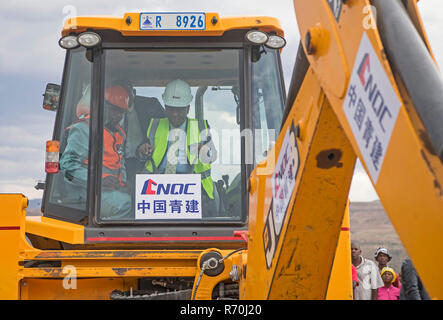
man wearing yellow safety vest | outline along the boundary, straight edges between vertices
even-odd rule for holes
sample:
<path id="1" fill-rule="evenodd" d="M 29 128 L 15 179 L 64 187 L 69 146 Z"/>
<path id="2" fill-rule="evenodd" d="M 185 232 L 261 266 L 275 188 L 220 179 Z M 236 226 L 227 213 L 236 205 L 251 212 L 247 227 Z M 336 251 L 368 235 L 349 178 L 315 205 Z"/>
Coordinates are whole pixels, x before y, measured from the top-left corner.
<path id="1" fill-rule="evenodd" d="M 214 185 L 211 176 L 211 163 L 216 157 L 216 151 L 210 137 L 209 126 L 206 120 L 191 119 L 187 117 L 190 108 L 190 104 L 193 98 L 189 84 L 182 80 L 178 79 L 168 83 L 162 96 L 165 106 L 166 118 L 155 118 L 150 121 L 146 135 L 148 140 L 137 147 L 139 158 L 145 162 L 145 168 L 144 173 L 165 174 L 200 174 L 203 192 L 203 211 L 210 209 L 214 210 Z M 213 208 L 208 208 L 208 203 Z M 210 214 L 207 211 L 204 215 Z"/>

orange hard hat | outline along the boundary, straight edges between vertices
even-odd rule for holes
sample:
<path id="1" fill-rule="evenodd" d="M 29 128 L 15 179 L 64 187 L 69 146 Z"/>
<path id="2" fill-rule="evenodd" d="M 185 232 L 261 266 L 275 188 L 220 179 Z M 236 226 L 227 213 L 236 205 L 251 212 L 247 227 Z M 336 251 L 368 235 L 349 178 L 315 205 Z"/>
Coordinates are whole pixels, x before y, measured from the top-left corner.
<path id="1" fill-rule="evenodd" d="M 109 103 L 122 109 L 127 110 L 129 109 L 128 102 L 129 104 L 129 97 L 127 92 L 123 87 L 119 86 L 111 86 L 105 89 L 105 100 Z"/>

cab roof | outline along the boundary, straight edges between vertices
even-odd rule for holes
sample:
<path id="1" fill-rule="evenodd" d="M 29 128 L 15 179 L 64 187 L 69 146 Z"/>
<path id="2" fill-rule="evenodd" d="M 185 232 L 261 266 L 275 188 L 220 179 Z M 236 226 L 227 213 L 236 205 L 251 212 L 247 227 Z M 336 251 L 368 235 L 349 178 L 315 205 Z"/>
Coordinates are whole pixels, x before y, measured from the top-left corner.
<path id="1" fill-rule="evenodd" d="M 249 17 L 232 17 L 220 18 L 218 13 L 206 13 L 206 30 L 140 30 L 140 21 L 142 13 L 125 13 L 123 17 L 107 16 L 95 16 L 75 17 L 67 19 L 64 24 L 62 32 L 62 37 L 74 33 L 78 34 L 87 30 L 114 30 L 119 32 L 125 36 L 222 36 L 226 31 L 238 29 L 256 29 L 268 32 L 274 32 L 281 36 L 285 35 L 277 18 L 263 16 Z"/>

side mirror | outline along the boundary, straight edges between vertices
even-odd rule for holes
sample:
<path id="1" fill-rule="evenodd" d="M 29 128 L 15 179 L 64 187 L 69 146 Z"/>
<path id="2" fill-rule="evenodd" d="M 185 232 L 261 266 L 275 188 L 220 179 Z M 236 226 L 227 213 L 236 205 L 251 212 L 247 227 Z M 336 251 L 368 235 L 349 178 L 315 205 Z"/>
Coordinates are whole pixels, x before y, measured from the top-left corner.
<path id="1" fill-rule="evenodd" d="M 259 61 L 261 57 L 261 56 L 264 52 L 266 55 L 266 51 L 263 46 L 253 45 L 252 48 L 251 61 L 254 62 L 254 63 Z"/>
<path id="2" fill-rule="evenodd" d="M 60 85 L 48 83 L 46 87 L 45 93 L 43 94 L 44 98 L 43 105 L 43 109 L 53 111 L 57 110 L 58 106 L 61 87 Z"/>

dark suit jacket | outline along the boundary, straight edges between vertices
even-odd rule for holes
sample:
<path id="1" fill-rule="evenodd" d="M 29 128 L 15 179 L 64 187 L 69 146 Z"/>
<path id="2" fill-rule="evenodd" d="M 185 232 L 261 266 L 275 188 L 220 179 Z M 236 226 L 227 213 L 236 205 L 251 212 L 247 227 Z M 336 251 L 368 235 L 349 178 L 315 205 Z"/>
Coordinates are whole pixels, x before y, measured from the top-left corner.
<path id="1" fill-rule="evenodd" d="M 135 109 L 137 113 L 138 118 L 140 122 L 140 127 L 142 130 L 142 135 L 146 135 L 149 123 L 152 118 L 161 118 L 165 117 L 165 113 L 164 109 L 160 103 L 157 98 L 145 97 L 140 96 L 136 96 L 134 101 L 135 105 Z"/>
<path id="2" fill-rule="evenodd" d="M 401 269 L 401 273 L 402 282 L 401 280 L 402 285 L 399 300 L 431 300 L 413 265 L 411 260 L 408 257 L 403 263 Z"/>

